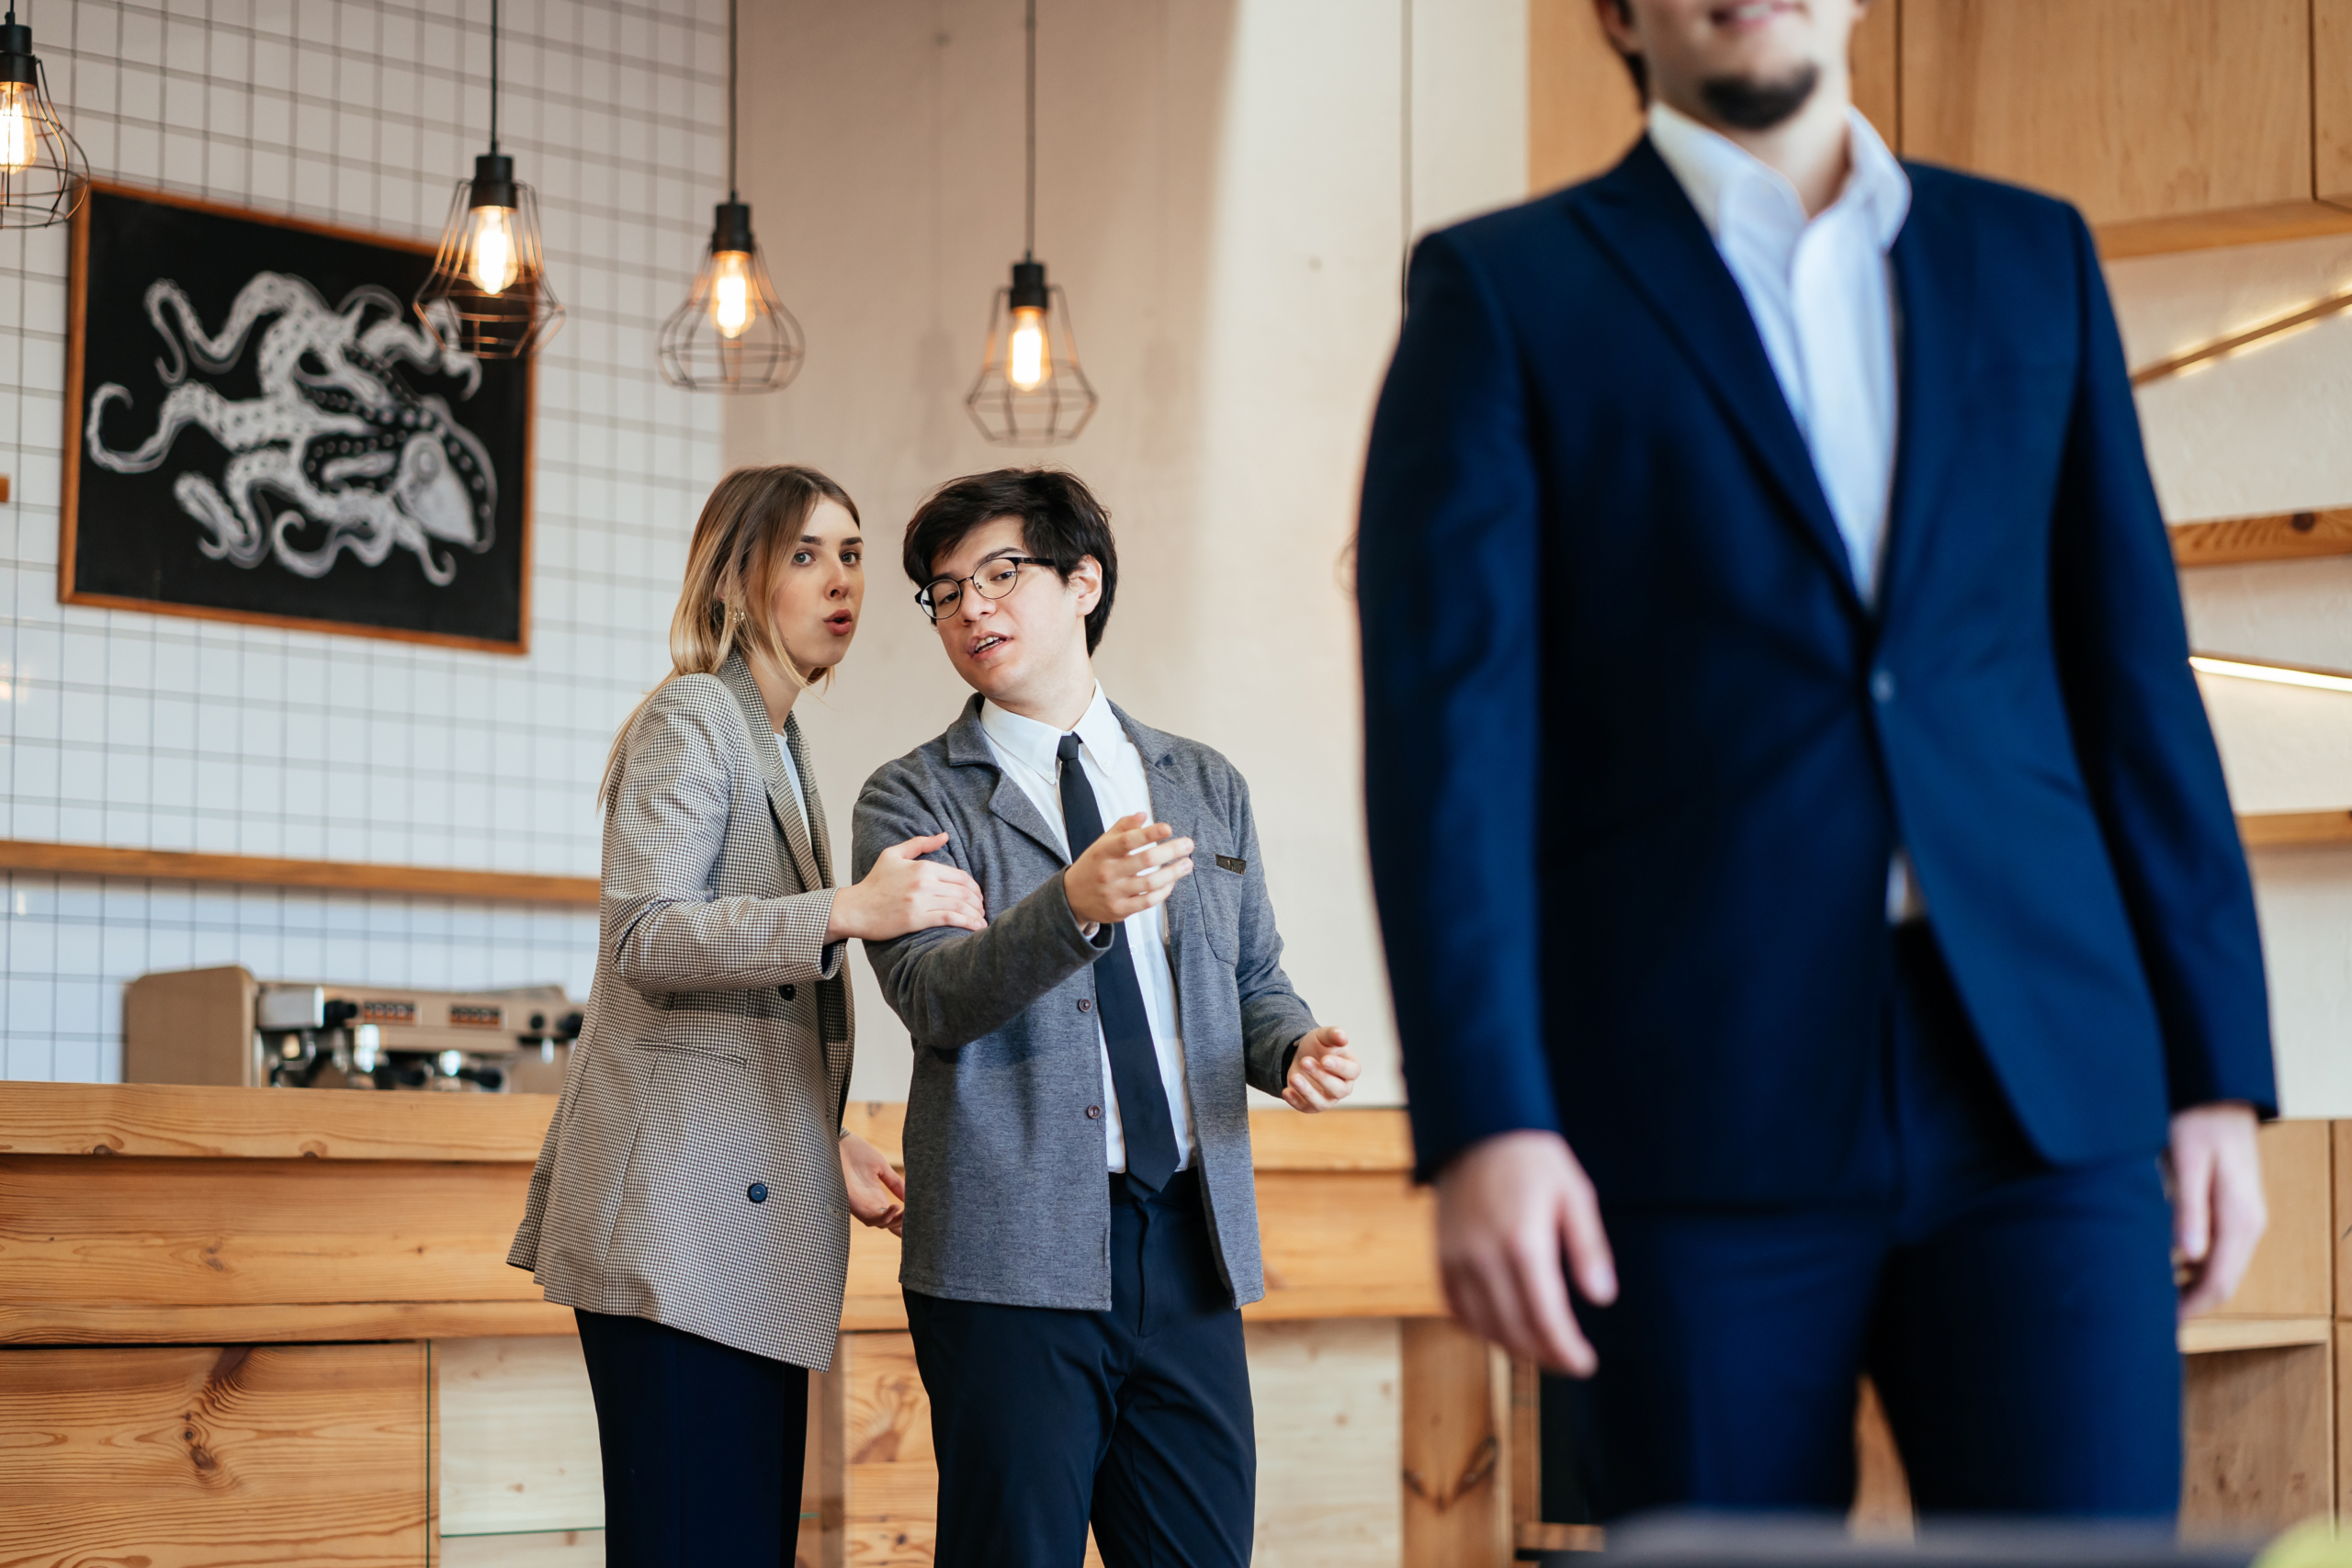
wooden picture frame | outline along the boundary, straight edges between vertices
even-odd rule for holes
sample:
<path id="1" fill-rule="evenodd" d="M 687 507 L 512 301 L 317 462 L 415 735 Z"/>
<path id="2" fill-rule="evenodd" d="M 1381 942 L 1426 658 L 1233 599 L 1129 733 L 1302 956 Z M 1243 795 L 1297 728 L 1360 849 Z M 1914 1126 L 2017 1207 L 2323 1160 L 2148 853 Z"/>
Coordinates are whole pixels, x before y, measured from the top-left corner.
<path id="1" fill-rule="evenodd" d="M 407 303 L 434 265 L 434 244 L 96 181 L 71 223 L 59 566 L 60 603 L 522 655 L 529 650 L 536 418 L 536 361 L 477 361 L 438 354 Z M 126 231 L 174 265 L 125 262 Z M 135 449 L 98 438 L 118 424 L 150 436 Z"/>

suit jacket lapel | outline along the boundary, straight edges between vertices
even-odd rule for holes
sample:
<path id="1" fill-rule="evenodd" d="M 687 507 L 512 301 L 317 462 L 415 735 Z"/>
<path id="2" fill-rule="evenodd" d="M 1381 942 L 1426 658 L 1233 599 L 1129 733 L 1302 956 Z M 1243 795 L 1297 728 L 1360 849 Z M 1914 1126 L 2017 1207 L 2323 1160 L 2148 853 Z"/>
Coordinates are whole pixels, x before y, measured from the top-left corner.
<path id="1" fill-rule="evenodd" d="M 1788 503 L 1793 517 L 1840 585 L 1852 610 L 1863 611 L 1849 557 L 1794 419 L 1738 286 L 1670 168 L 1645 136 L 1612 172 L 1566 197 L 1577 217 L 1616 264 L 1631 288 L 1649 306 L 1667 333 L 1703 377 L 1721 409 Z"/>
<path id="2" fill-rule="evenodd" d="M 789 851 L 799 890 L 809 891 L 831 886 L 830 877 L 820 877 L 808 833 L 778 753 L 765 702 L 741 654 L 731 656 L 719 672 L 743 711 L 773 818 Z M 802 770 L 803 788 L 811 788 L 811 775 Z M 802 754 L 796 749 L 796 765 Z"/>
<path id="3" fill-rule="evenodd" d="M 1882 617 L 1892 614 L 1898 595 L 1919 569 L 1937 495 L 1955 448 L 1961 421 L 1956 405 L 1968 384 L 1975 279 L 1973 235 L 1945 222 L 1930 204 L 1925 211 L 1915 184 L 1914 203 L 1891 253 L 1897 315 L 1898 447 L 1879 603 Z"/>
<path id="4" fill-rule="evenodd" d="M 988 799 L 991 815 L 1030 838 L 1065 865 L 1070 859 L 1060 840 L 1024 791 L 999 767 L 980 721 L 982 699 L 975 694 L 944 736 L 949 763 L 956 766 L 977 765 L 988 768 L 996 775 Z"/>

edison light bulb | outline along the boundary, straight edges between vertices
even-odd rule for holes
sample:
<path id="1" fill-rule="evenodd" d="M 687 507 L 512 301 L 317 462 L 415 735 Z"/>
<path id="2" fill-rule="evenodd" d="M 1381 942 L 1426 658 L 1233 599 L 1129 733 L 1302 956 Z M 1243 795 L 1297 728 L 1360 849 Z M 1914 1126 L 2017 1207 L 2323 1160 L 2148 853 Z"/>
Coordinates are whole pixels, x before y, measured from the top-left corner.
<path id="1" fill-rule="evenodd" d="M 10 82 L 0 85 L 0 171 L 14 173 L 30 167 L 38 154 L 38 140 L 35 130 L 37 110 L 31 85 Z"/>
<path id="2" fill-rule="evenodd" d="M 466 249 L 468 275 L 484 294 L 498 295 L 514 283 L 521 267 L 514 230 L 514 209 L 505 207 L 483 206 L 470 209 Z"/>
<path id="3" fill-rule="evenodd" d="M 710 309 L 712 323 L 721 335 L 731 340 L 741 336 L 753 320 L 750 253 L 731 250 L 718 252 L 714 257 L 714 274 Z"/>
<path id="4" fill-rule="evenodd" d="M 1005 372 L 1008 381 L 1019 390 L 1033 391 L 1050 375 L 1050 362 L 1042 309 L 1023 306 L 1013 310 L 1013 326 L 1009 342 Z"/>

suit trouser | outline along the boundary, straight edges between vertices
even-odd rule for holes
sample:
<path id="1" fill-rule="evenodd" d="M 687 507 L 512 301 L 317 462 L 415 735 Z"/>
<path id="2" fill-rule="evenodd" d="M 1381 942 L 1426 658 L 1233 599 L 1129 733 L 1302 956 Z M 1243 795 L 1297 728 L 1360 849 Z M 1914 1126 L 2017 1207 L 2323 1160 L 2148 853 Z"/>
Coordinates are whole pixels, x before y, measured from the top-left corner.
<path id="1" fill-rule="evenodd" d="M 807 1370 L 723 1345 L 648 1319 L 576 1312 L 596 1411 L 606 1508 L 605 1559 L 607 1568 L 707 1568 L 718 1564 L 793 1564 L 802 1492 L 808 1413 Z"/>
<path id="2" fill-rule="evenodd" d="M 936 1563 L 942 1568 L 1080 1568 L 1090 1520 L 1107 1568 L 1247 1564 L 1254 1534 L 1254 1424 L 1240 1321 L 1216 1261 L 1194 1171 L 1182 1172 L 1156 1197 L 1111 1176 L 1113 1307 L 1108 1311 L 1069 1311 L 951 1300 L 907 1291 L 906 1301 L 918 1365 L 929 1396 L 940 1486 Z"/>
<path id="3" fill-rule="evenodd" d="M 1605 1209 L 1622 1292 L 1609 1310 L 1581 1309 L 1600 1357 L 1583 1477 L 1600 1518 L 1669 1506 L 1844 1510 L 1853 1495 L 1856 1378 L 1867 1371 L 1880 1390 L 1920 1510 L 2164 1517 L 2177 1511 L 2182 1459 L 2168 1204 L 2154 1157 L 2053 1168 L 2031 1152 L 1994 1079 L 1928 930 L 1915 924 L 1895 933 L 1895 970 L 1874 1118 L 1859 1132 L 1857 1194 L 1847 1201 L 1771 1212 Z"/>

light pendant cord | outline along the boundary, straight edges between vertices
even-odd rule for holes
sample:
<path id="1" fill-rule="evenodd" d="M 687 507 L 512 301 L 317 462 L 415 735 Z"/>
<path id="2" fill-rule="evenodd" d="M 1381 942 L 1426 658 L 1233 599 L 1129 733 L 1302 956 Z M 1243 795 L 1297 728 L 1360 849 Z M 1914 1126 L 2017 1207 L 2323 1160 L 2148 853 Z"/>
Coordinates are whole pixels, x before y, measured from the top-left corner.
<path id="1" fill-rule="evenodd" d="M 499 44 L 500 34 L 499 0 L 491 0 L 490 96 L 491 101 L 490 126 L 490 150 L 494 155 L 498 149 Z"/>
<path id="2" fill-rule="evenodd" d="M 737 184 L 738 99 L 738 0 L 729 0 L 729 20 L 728 139 L 729 204 L 739 202 Z"/>
<path id="3" fill-rule="evenodd" d="M 1024 260 L 1034 261 L 1036 174 L 1036 0 L 1026 0 L 1026 91 L 1025 112 L 1026 142 L 1025 162 L 1026 197 L 1024 225 Z"/>

